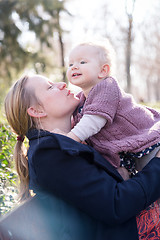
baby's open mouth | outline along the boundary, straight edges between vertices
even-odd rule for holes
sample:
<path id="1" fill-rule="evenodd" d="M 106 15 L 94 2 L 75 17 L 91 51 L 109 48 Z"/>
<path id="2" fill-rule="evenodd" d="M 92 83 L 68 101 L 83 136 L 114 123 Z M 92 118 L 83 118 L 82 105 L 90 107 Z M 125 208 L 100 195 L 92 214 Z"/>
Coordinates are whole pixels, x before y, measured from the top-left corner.
<path id="1" fill-rule="evenodd" d="M 83 75 L 79 73 L 75 73 L 71 75 L 73 76 L 72 77 Z"/>

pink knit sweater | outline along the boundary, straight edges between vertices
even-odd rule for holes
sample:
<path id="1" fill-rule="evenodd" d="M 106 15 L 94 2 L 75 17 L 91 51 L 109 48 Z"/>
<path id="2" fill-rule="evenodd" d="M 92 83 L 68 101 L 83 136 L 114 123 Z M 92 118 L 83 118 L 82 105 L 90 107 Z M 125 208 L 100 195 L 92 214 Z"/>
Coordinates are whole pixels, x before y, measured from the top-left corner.
<path id="1" fill-rule="evenodd" d="M 113 166 L 118 167 L 120 166 L 120 159 L 118 153 L 123 151 L 130 152 L 138 152 L 147 148 L 160 141 L 160 113 L 154 110 L 140 105 L 136 103 L 130 94 L 126 94 L 119 86 L 116 80 L 110 77 L 104 80 L 103 80 L 91 89 L 87 98 L 87 100 L 84 95 L 82 91 L 77 95 L 80 99 L 80 103 L 77 109 L 74 114 L 74 120 L 76 125 L 80 120 L 84 114 L 94 114 L 102 116 L 106 118 L 107 122 L 105 126 L 95 135 L 88 139 L 88 143 L 92 146 L 104 156 Z M 79 111 L 83 105 L 82 112 Z M 87 122 L 86 125 L 87 128 Z"/>

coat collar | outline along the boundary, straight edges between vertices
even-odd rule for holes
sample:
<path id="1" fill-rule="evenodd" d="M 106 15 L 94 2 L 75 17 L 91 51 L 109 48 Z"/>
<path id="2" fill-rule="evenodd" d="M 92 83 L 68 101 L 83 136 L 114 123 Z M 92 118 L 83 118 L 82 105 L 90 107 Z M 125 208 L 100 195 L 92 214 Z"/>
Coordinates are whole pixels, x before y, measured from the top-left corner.
<path id="1" fill-rule="evenodd" d="M 34 129 L 32 129 L 28 131 L 27 135 L 26 135 L 29 140 L 39 139 L 44 137 L 48 137 L 50 136 L 60 148 L 63 152 L 64 151 L 73 156 L 78 156 L 76 155 L 82 156 L 88 160 L 90 162 L 95 164 L 104 169 L 107 173 L 115 178 L 119 182 L 123 180 L 122 178 L 114 167 L 105 159 L 95 150 L 91 147 L 87 145 L 82 144 L 75 141 L 70 138 L 67 137 L 59 134 L 55 134 L 47 131 Z"/>

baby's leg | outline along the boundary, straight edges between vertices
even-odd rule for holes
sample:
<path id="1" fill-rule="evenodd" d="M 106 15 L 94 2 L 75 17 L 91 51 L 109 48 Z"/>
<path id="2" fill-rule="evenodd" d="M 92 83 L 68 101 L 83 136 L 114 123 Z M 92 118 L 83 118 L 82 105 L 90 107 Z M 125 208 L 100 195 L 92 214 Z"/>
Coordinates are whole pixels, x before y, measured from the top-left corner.
<path id="1" fill-rule="evenodd" d="M 156 153 L 160 150 L 160 146 L 156 148 L 147 155 L 146 155 L 141 158 L 136 158 L 135 161 L 136 170 L 140 171 L 140 169 L 141 171 L 143 167 L 154 157 L 155 157 Z"/>

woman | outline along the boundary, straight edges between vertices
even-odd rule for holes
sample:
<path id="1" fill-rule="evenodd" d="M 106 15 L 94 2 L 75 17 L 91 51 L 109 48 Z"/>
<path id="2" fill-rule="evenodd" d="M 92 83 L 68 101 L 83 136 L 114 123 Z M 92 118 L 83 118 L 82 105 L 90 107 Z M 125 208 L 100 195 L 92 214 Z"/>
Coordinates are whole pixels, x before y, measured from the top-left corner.
<path id="1" fill-rule="evenodd" d="M 125 182 L 113 166 L 112 166 L 92 148 L 86 145 L 81 144 L 63 135 L 51 133 L 53 129 L 57 128 L 67 133 L 71 128 L 71 116 L 79 101 L 66 87 L 66 83 L 53 83 L 46 78 L 38 75 L 22 78 L 14 84 L 7 96 L 5 102 L 5 108 L 7 119 L 12 128 L 18 136 L 15 151 L 15 159 L 18 174 L 20 178 L 21 188 L 21 199 L 25 198 L 29 196 L 28 183 L 30 188 L 38 195 L 43 196 L 48 193 L 61 199 L 72 205 L 92 218 L 94 227 L 94 238 L 101 240 L 105 239 L 114 240 L 120 239 L 127 240 L 133 240 L 138 239 L 138 233 L 136 223 L 136 215 L 160 197 L 160 190 L 159 186 L 160 176 L 160 152 L 139 174 Z M 28 159 L 25 155 L 22 148 L 25 135 L 29 140 Z M 89 239 L 88 236 L 84 236 L 80 239 Z"/>

